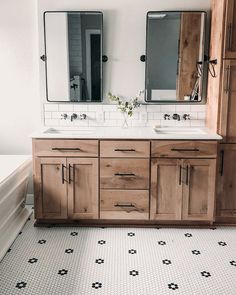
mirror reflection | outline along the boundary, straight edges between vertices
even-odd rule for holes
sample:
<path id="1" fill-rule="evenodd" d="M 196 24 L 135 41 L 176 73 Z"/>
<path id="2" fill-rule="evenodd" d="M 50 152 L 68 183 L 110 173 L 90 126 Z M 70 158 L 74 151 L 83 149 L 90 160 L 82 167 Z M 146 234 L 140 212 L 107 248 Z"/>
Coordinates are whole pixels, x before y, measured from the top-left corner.
<path id="1" fill-rule="evenodd" d="M 47 100 L 52 101 L 92 102 L 98 102 L 102 100 L 102 26 L 103 18 L 101 12 L 51 12 L 44 12 L 45 51 L 46 59 L 46 73 L 47 95 Z"/>
<path id="2" fill-rule="evenodd" d="M 145 90 L 146 101 L 179 102 L 202 101 L 204 66 L 205 21 L 206 12 L 149 12 L 147 15 L 147 29 L 146 52 L 146 73 Z"/>

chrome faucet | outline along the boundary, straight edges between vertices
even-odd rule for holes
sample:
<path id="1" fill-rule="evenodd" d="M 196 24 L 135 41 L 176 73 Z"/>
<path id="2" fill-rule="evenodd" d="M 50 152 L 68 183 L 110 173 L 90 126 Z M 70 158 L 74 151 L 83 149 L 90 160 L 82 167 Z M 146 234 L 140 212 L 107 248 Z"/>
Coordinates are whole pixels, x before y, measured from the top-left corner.
<path id="1" fill-rule="evenodd" d="M 68 118 L 68 114 L 64 113 L 65 114 L 61 114 L 61 119 L 67 120 L 66 119 Z"/>
<path id="2" fill-rule="evenodd" d="M 170 120 L 170 115 L 168 114 L 164 114 L 164 120 Z"/>
<path id="3" fill-rule="evenodd" d="M 184 114 L 183 117 L 184 120 L 190 120 L 190 114 Z"/>
<path id="4" fill-rule="evenodd" d="M 77 119 L 78 115 L 75 113 L 74 113 L 69 117 L 71 118 L 71 122 L 76 119 Z"/>
<path id="5" fill-rule="evenodd" d="M 176 120 L 180 121 L 180 115 L 176 113 L 174 114 L 173 114 L 172 118 L 174 119 L 172 120 Z"/>
<path id="6" fill-rule="evenodd" d="M 80 120 L 85 120 L 87 117 L 87 115 L 85 114 L 80 114 L 79 117 Z"/>

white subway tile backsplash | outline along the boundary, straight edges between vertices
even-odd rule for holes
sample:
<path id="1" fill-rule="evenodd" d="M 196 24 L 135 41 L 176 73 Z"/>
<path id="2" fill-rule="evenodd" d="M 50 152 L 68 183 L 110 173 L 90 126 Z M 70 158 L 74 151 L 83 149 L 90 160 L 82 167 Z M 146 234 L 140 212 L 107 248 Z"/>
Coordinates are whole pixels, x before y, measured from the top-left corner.
<path id="1" fill-rule="evenodd" d="M 44 104 L 44 108 L 45 112 L 48 111 L 58 111 L 58 104 Z"/>
<path id="2" fill-rule="evenodd" d="M 94 127 L 99 126 L 109 126 L 111 127 L 122 126 L 123 122 L 123 114 L 117 109 L 117 105 L 103 105 L 96 104 L 92 105 L 84 104 L 54 104 L 46 103 L 44 106 L 44 118 L 45 126 L 77 126 L 75 127 L 84 126 L 90 126 Z M 204 105 L 141 105 L 141 107 L 135 110 L 134 115 L 130 118 L 128 118 L 130 126 L 137 127 L 147 126 L 151 127 L 158 125 L 163 127 L 182 126 L 202 127 L 205 126 L 205 114 L 206 106 Z M 75 119 L 72 123 L 69 118 L 66 120 L 61 119 L 61 115 L 65 113 L 70 116 L 73 112 L 78 115 L 85 113 L 87 116 L 86 120 Z M 173 113 L 178 113 L 181 118 L 180 122 L 172 119 Z M 170 114 L 172 120 L 164 120 L 164 114 Z M 183 114 L 190 114 L 190 120 L 183 120 Z"/>

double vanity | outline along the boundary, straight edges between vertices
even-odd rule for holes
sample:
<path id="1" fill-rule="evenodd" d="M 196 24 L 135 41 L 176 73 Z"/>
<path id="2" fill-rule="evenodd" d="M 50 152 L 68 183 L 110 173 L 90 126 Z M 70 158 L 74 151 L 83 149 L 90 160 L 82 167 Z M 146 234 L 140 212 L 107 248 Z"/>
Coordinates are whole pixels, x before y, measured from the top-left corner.
<path id="1" fill-rule="evenodd" d="M 36 224 L 54 223 L 103 224 L 140 224 L 144 225 L 167 224 L 178 224 L 210 224 L 214 223 L 215 201 L 215 186 L 216 174 L 217 142 L 221 137 L 210 132 L 206 129 L 194 128 L 163 128 L 153 129 L 149 127 L 124 129 L 120 128 L 98 127 L 91 129 L 57 129 L 49 128 L 33 135 L 34 178 L 35 188 L 35 208 Z"/>

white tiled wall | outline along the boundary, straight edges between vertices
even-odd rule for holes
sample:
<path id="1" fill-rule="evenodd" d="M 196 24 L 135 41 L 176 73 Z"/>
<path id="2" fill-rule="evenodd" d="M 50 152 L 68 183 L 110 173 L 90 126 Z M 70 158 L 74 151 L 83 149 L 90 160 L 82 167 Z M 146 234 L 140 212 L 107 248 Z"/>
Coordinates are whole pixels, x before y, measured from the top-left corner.
<path id="1" fill-rule="evenodd" d="M 46 103 L 44 106 L 44 122 L 45 126 L 59 127 L 57 126 L 71 127 L 75 126 L 80 127 L 110 126 L 115 127 L 121 126 L 123 122 L 123 115 L 117 109 L 117 105 L 106 105 L 100 104 L 96 105 L 78 104 L 54 104 Z M 149 126 L 152 127 L 156 125 L 163 127 L 165 126 L 194 127 L 205 127 L 205 121 L 206 105 L 141 105 L 141 107 L 135 110 L 133 117 L 128 119 L 130 126 L 137 127 Z M 64 120 L 61 116 L 65 113 L 70 116 L 73 112 L 78 115 L 85 113 L 87 116 L 86 120 L 81 120 L 77 119 L 72 122 L 68 119 Z M 164 120 L 164 114 L 170 114 L 172 118 L 173 113 L 178 113 L 181 117 L 181 121 L 169 120 Z M 182 117 L 185 113 L 190 115 L 190 120 L 185 121 Z"/>

